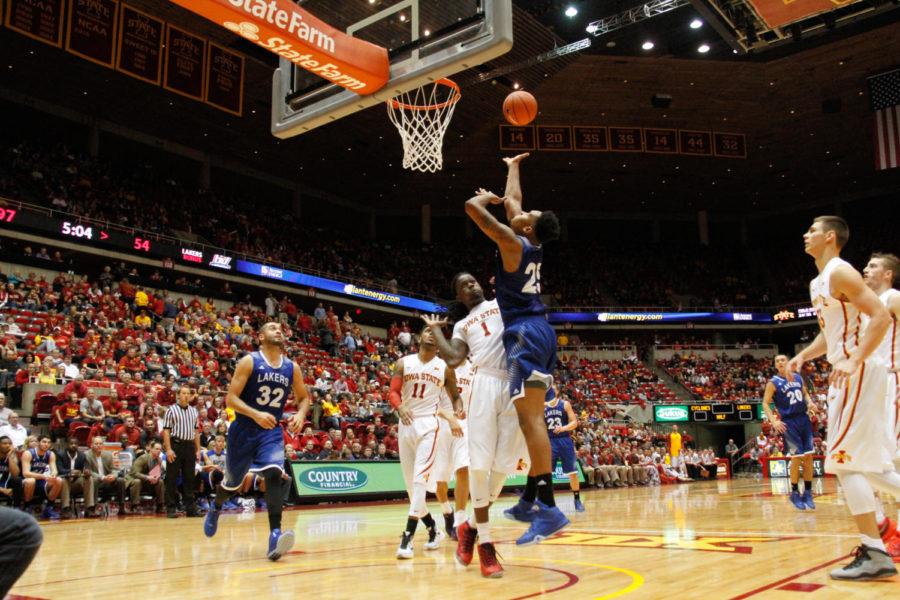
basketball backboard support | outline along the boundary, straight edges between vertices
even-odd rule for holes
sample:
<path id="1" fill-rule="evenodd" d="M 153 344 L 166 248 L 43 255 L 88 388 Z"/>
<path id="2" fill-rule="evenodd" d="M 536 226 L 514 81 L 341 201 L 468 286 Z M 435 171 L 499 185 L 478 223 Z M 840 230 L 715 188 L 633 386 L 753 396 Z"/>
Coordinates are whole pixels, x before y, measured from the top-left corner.
<path id="1" fill-rule="evenodd" d="M 437 80 L 484 63 L 505 53 L 513 46 L 512 0 L 360 0 L 350 3 L 333 0 L 309 0 L 302 4 L 303 8 L 339 30 L 387 49 L 390 59 L 390 79 L 384 87 L 374 93 L 363 96 L 328 82 L 282 58 L 279 68 L 274 72 L 271 128 L 273 135 L 283 139 L 298 135 Z"/>

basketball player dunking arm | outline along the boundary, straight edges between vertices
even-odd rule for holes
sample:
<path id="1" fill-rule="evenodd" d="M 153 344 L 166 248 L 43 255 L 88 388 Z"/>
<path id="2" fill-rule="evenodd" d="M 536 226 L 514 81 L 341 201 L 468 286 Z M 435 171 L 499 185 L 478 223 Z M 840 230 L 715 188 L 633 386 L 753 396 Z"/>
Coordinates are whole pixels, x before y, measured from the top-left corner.
<path id="1" fill-rule="evenodd" d="M 788 372 L 788 356 L 779 355 L 773 360 L 778 374 L 770 379 L 765 387 L 762 405 L 767 418 L 776 432 L 783 435 L 787 452 L 791 459 L 790 464 L 791 502 L 798 510 L 815 509 L 812 493 L 813 471 L 813 431 L 810 415 L 815 413 L 815 406 L 803 384 L 801 374 Z M 799 480 L 801 463 L 803 468 L 804 490 L 802 496 L 799 491 Z M 770 407 L 773 400 L 778 411 L 777 417 Z"/>
<path id="2" fill-rule="evenodd" d="M 894 441 L 887 425 L 890 421 L 885 398 L 887 378 L 886 369 L 872 354 L 878 347 L 890 324 L 890 316 L 873 291 L 867 287 L 858 271 L 840 257 L 840 251 L 849 239 L 849 226 L 840 216 L 817 217 L 804 235 L 805 252 L 814 258 L 819 274 L 810 284 L 810 296 L 817 313 L 821 331 L 814 341 L 788 362 L 790 372 L 798 372 L 806 361 L 825 355 L 832 368 L 828 400 L 828 423 L 826 472 L 838 475 L 847 504 L 861 534 L 861 542 L 851 563 L 830 573 L 832 579 L 867 580 L 889 577 L 898 573 L 878 532 L 873 487 L 900 496 L 900 477 L 893 469 Z M 862 332 L 860 326 L 862 314 L 870 318 L 868 325 Z"/>
<path id="3" fill-rule="evenodd" d="M 428 540 L 424 545 L 425 550 L 437 550 L 443 536 L 427 508 L 425 496 L 431 485 L 441 419 L 446 420 L 454 436 L 462 436 L 462 429 L 454 414 L 439 406 L 445 388 L 458 415 L 464 414 L 458 391 L 454 370 L 438 357 L 433 332 L 426 326 L 420 334 L 419 352 L 399 358 L 395 365 L 391 381 L 390 404 L 397 412 L 400 422 L 398 437 L 400 461 L 410 503 L 406 527 L 395 555 L 399 559 L 412 559 L 414 554 L 412 540 L 420 519 L 428 530 Z"/>
<path id="4" fill-rule="evenodd" d="M 895 470 L 900 471 L 900 291 L 893 288 L 900 271 L 900 258 L 893 254 L 874 253 L 863 271 L 866 284 L 877 295 L 890 314 L 891 322 L 887 333 L 875 353 L 877 357 L 888 370 L 888 378 L 886 400 L 888 411 L 892 413 L 893 427 L 892 432 L 896 442 L 896 451 L 894 455 Z M 882 538 L 890 555 L 895 558 L 900 557 L 900 536 L 897 526 L 900 519 L 899 509 L 896 522 L 883 515 L 883 508 L 879 504 L 876 516 Z M 900 509 L 900 498 L 895 496 L 895 508 Z"/>
<path id="5" fill-rule="evenodd" d="M 556 360 L 556 336 L 546 317 L 546 309 L 540 297 L 541 291 L 540 281 L 543 252 L 541 244 L 559 238 L 559 222 L 555 214 L 549 211 L 523 211 L 521 186 L 519 180 L 519 163 L 529 155 L 523 154 L 506 160 L 508 171 L 505 198 L 501 198 L 481 188 L 466 204 L 466 213 L 486 235 L 496 243 L 499 251 L 495 281 L 498 304 L 504 324 L 503 344 L 506 350 L 509 387 L 532 463 L 525 490 L 517 506 L 505 513 L 517 519 L 531 522 L 529 529 L 516 542 L 520 545 L 536 543 L 559 531 L 568 524 L 568 520 L 554 503 L 550 444 L 543 413 L 546 391 L 552 383 Z M 489 204 L 504 204 L 509 225 L 501 224 L 488 210 Z M 532 515 L 536 505 L 538 514 Z"/>
<path id="6" fill-rule="evenodd" d="M 292 390 L 299 409 L 289 422 L 289 430 L 298 431 L 305 421 L 310 402 L 300 367 L 284 354 L 285 337 L 280 323 L 267 322 L 259 330 L 259 351 L 248 354 L 238 362 L 228 392 L 226 404 L 238 414 L 228 430 L 224 480 L 218 486 L 215 499 L 206 516 L 204 531 L 209 538 L 215 535 L 222 505 L 240 488 L 248 472 L 262 473 L 266 484 L 266 499 L 270 531 L 267 558 L 275 562 L 294 546 L 294 534 L 292 530 L 282 531 L 284 445 L 282 430 L 279 425 L 288 396 Z"/>
<path id="7" fill-rule="evenodd" d="M 447 341 L 441 329 L 448 320 L 433 315 L 423 318 L 433 333 L 441 356 L 452 366 L 463 364 L 468 355 L 471 362 L 471 388 L 467 407 L 470 493 L 475 515 L 457 526 L 458 543 L 456 553 L 457 561 L 466 567 L 472 562 L 476 539 L 482 576 L 493 578 L 503 577 L 503 569 L 497 560 L 489 519 L 489 508 L 501 492 L 508 475 L 515 473 L 520 463 L 528 464 L 527 450 L 518 423 L 518 417 L 509 395 L 506 354 L 503 343 L 504 324 L 496 300 L 486 300 L 481 286 L 474 276 L 464 271 L 454 276 L 450 288 L 462 313 L 454 324 L 451 339 Z"/>

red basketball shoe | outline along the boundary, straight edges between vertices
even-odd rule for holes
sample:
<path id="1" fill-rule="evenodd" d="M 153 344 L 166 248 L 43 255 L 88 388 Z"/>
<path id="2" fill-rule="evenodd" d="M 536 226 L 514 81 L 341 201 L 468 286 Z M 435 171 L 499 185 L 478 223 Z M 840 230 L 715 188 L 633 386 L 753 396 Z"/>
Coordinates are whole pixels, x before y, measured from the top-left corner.
<path id="1" fill-rule="evenodd" d="M 458 543 L 455 555 L 458 562 L 465 567 L 472 563 L 473 558 L 474 548 L 477 535 L 477 529 L 472 528 L 469 523 L 466 521 L 457 528 Z"/>
<path id="2" fill-rule="evenodd" d="M 478 545 L 478 553 L 480 561 L 481 572 L 484 577 L 491 578 L 498 578 L 503 577 L 504 570 L 498 561 L 495 548 L 493 543 L 484 543 Z"/>

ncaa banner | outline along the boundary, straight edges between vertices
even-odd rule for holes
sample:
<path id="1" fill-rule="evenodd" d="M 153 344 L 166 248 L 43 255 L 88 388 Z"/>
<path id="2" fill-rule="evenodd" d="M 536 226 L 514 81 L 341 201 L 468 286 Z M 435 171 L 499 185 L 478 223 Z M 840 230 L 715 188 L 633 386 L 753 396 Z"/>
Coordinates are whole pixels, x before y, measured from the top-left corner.
<path id="1" fill-rule="evenodd" d="M 854 3 L 859 0 L 749 0 L 750 4 L 754 7 L 761 17 L 770 28 L 780 27 L 819 13 L 825 12 Z"/>
<path id="2" fill-rule="evenodd" d="M 390 67 L 387 49 L 350 36 L 328 25 L 289 0 L 172 0 L 173 2 L 218 24 L 306 70 L 333 83 L 362 95 L 372 94 L 388 82 Z"/>

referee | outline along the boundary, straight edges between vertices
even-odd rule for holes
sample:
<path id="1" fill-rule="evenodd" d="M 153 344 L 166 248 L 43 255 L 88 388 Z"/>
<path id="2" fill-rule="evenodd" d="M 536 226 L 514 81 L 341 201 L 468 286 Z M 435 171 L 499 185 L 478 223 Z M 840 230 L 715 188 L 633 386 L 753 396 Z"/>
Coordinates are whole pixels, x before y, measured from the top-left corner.
<path id="1" fill-rule="evenodd" d="M 198 410 L 189 404 L 196 396 L 188 386 L 182 386 L 179 390 L 176 404 L 169 406 L 165 415 L 163 438 L 167 461 L 168 462 L 165 480 L 167 511 L 167 518 L 176 518 L 176 487 L 179 475 L 181 476 L 184 494 L 184 504 L 188 518 L 201 516 L 194 502 L 195 484 L 195 461 L 200 452 L 200 433 L 198 425 Z"/>

